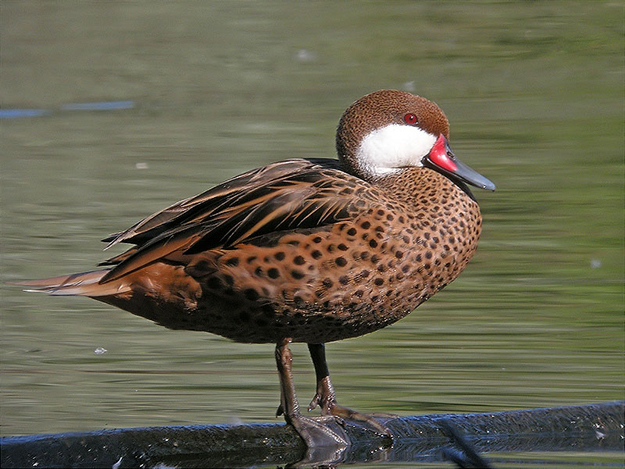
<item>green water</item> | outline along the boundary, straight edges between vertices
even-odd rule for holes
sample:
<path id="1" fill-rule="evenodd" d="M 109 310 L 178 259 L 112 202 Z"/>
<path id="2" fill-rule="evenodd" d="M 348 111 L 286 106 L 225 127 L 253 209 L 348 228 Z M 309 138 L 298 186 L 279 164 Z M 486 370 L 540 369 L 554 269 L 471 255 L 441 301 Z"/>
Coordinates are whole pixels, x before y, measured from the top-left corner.
<path id="1" fill-rule="evenodd" d="M 362 410 L 409 414 L 500 410 L 598 402 L 624 398 L 623 180 L 623 3 L 606 1 L 483 2 L 169 2 L 133 1 L 81 2 L 4 0 L 0 17 L 1 108 L 40 108 L 54 111 L 45 117 L 0 120 L 1 224 L 1 435 L 11 435 L 138 426 L 272 421 L 279 395 L 272 345 L 241 345 L 204 333 L 174 332 L 92 300 L 27 294 L 3 282 L 87 270 L 112 253 L 102 253 L 100 239 L 175 201 L 197 193 L 245 170 L 288 157 L 333 157 L 334 129 L 343 110 L 361 95 L 384 87 L 409 90 L 437 101 L 451 120 L 451 143 L 458 156 L 497 184 L 497 193 L 476 192 L 484 215 L 484 230 L 477 255 L 459 279 L 403 321 L 377 333 L 327 346 L 329 363 L 340 403 Z M 307 403 L 314 391 L 314 374 L 304 346 L 294 346 L 296 380 L 301 399 Z M 127 100 L 135 101 L 134 109 L 96 112 L 60 111 L 65 103 Z"/>

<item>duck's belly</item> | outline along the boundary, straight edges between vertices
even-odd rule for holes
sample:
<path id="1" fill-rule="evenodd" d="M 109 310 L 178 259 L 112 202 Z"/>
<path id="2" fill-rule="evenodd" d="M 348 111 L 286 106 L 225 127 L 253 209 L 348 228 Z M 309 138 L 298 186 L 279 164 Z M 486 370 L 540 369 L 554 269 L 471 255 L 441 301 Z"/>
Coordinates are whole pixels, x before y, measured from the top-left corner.
<path id="1" fill-rule="evenodd" d="M 160 283 L 133 287 L 133 298 L 119 299 L 110 298 L 105 301 L 174 329 L 202 330 L 242 342 L 262 343 L 275 342 L 287 337 L 300 342 L 323 343 L 361 335 L 380 329 L 400 319 L 458 276 L 474 253 L 480 231 L 471 229 L 470 238 L 456 231 L 452 233 L 422 229 L 417 220 L 401 229 L 392 229 L 381 210 L 378 216 L 363 221 L 347 222 L 310 233 L 294 233 L 283 236 L 271 246 L 241 245 L 232 250 L 212 251 L 194 257 L 186 266 L 154 264 L 145 269 L 170 269 L 166 275 L 138 272 L 137 279 L 163 279 Z"/>

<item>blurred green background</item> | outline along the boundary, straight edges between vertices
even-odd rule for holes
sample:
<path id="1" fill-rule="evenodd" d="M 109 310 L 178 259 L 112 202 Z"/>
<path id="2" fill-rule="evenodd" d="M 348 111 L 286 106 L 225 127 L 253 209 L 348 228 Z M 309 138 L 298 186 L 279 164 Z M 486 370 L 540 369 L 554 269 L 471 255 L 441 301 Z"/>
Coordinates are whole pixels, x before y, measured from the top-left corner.
<path id="1" fill-rule="evenodd" d="M 484 229 L 477 255 L 457 281 L 401 322 L 374 334 L 328 345 L 328 360 L 340 403 L 361 410 L 407 414 L 500 410 L 598 402 L 624 398 L 624 353 L 623 4 L 615 1 L 422 2 L 240 1 L 182 2 L 125 1 L 83 2 L 2 0 L 0 23 L 1 108 L 51 110 L 44 117 L 1 119 L 0 159 L 1 185 L 1 434 L 12 435 L 137 426 L 272 421 L 280 397 L 272 345 L 241 345 L 204 333 L 171 331 L 93 300 L 28 294 L 3 282 L 88 270 L 112 253 L 102 253 L 99 240 L 178 200 L 200 192 L 245 170 L 289 157 L 334 157 L 334 130 L 342 111 L 361 95 L 382 88 L 405 89 L 438 102 L 451 121 L 451 143 L 458 157 L 498 184 L 495 194 L 475 190 L 483 211 Z M 300 399 L 306 404 L 314 392 L 314 374 L 305 346 L 294 346 L 294 364 Z M 67 103 L 133 101 L 132 109 L 93 112 L 62 110 Z"/>

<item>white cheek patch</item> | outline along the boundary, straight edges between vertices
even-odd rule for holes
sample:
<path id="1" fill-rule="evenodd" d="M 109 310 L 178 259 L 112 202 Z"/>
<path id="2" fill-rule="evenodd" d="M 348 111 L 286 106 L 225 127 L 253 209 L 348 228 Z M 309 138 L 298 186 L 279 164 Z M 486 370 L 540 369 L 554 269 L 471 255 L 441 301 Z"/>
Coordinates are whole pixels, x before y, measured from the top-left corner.
<path id="1" fill-rule="evenodd" d="M 375 130 L 367 135 L 362 141 L 357 150 L 357 161 L 362 171 L 373 176 L 381 176 L 400 171 L 402 167 L 413 166 L 422 166 L 421 160 L 428 154 L 436 141 L 437 137 L 419 128 L 406 125 L 392 124 Z"/>

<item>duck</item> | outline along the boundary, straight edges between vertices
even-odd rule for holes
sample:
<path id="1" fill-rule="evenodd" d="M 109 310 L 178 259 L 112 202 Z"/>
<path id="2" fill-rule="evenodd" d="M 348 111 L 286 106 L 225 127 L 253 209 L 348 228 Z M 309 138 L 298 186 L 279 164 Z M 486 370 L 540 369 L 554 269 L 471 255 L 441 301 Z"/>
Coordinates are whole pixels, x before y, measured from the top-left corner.
<path id="1" fill-rule="evenodd" d="M 280 403 L 277 411 L 297 432 L 308 448 L 351 444 L 344 428 L 345 419 L 359 421 L 385 436 L 393 437 L 379 418 L 338 405 L 325 356 L 325 344 L 374 332 L 402 319 L 458 277 L 476 252 L 482 224 L 479 206 L 469 186 L 494 191 L 496 185 L 457 158 L 449 145 L 449 121 L 439 106 L 426 98 L 398 90 L 381 90 L 363 96 L 348 107 L 340 119 L 336 133 L 337 158 L 297 158 L 276 162 L 238 175 L 198 195 L 180 201 L 104 239 L 108 248 L 123 242 L 131 245 L 126 251 L 102 262 L 100 269 L 51 278 L 19 282 L 29 290 L 55 295 L 82 295 L 122 309 L 171 329 L 209 332 L 242 343 L 274 343 L 280 386 Z M 290 344 L 306 342 L 315 369 L 316 391 L 308 409 L 321 408 L 319 417 L 302 414 L 295 390 Z"/>

